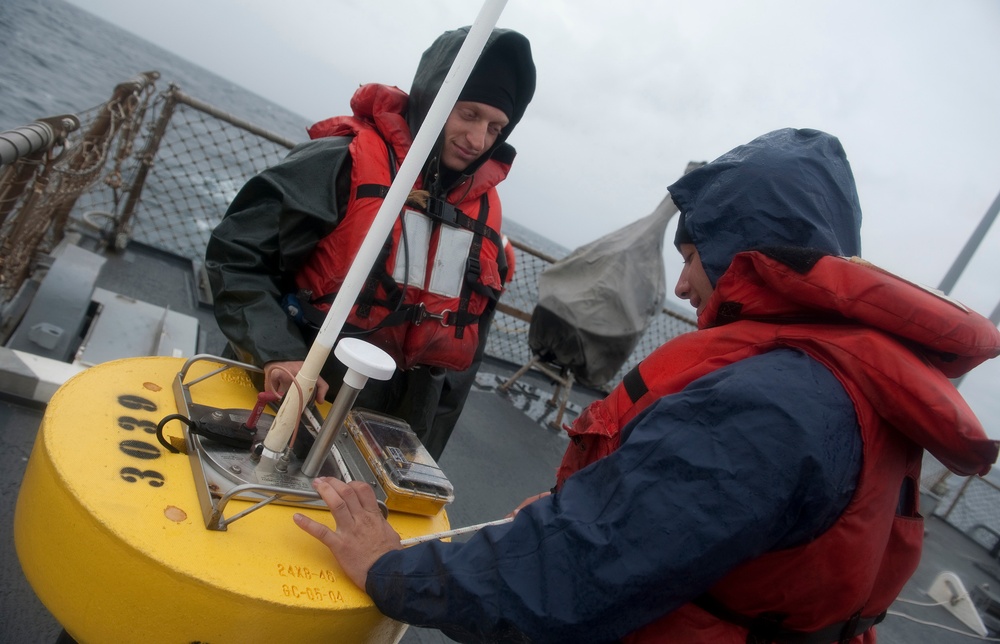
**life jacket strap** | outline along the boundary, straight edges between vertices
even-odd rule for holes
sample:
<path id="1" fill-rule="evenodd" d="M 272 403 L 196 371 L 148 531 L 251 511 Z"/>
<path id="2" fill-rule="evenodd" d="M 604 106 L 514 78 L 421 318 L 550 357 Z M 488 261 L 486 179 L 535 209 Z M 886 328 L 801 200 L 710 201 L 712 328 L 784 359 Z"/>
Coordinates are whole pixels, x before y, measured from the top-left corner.
<path id="1" fill-rule="evenodd" d="M 478 320 L 479 316 L 458 311 L 445 310 L 440 313 L 431 313 L 421 301 L 414 305 L 408 305 L 387 315 L 379 326 L 391 326 L 408 323 L 418 326 L 432 319 L 444 327 L 463 327 Z"/>
<path id="2" fill-rule="evenodd" d="M 846 644 L 885 619 L 887 612 L 871 617 L 862 617 L 860 610 L 851 616 L 848 620 L 831 624 L 817 631 L 805 632 L 788 629 L 780 625 L 788 616 L 780 613 L 765 613 L 755 617 L 749 617 L 731 610 L 710 594 L 706 593 L 695 599 L 693 603 L 721 620 L 743 627 L 748 630 L 746 644 L 829 644 L 833 643 Z"/>
<path id="3" fill-rule="evenodd" d="M 484 230 L 488 230 L 486 224 L 489 214 L 489 201 L 485 192 L 480 199 L 480 205 L 478 219 L 472 229 L 475 233 L 470 246 L 469 257 L 466 263 L 466 272 L 463 286 L 460 293 L 458 314 L 464 317 L 468 315 L 467 311 L 470 303 L 471 293 L 476 292 L 482 293 L 479 279 L 481 272 L 481 267 L 479 259 L 481 253 Z M 464 325 L 456 326 L 455 337 L 461 339 L 464 334 Z M 498 235 L 497 242 L 498 254 L 503 254 L 502 242 Z M 499 293 L 491 293 L 488 297 L 494 301 L 499 300 Z"/>
<path id="4" fill-rule="evenodd" d="M 649 391 L 648 387 L 639 370 L 639 365 L 637 365 L 628 372 L 627 372 L 622 381 L 625 392 L 633 404 L 637 403 L 639 399 Z"/>
<path id="5" fill-rule="evenodd" d="M 478 315 L 448 310 L 438 313 L 428 311 L 423 302 L 412 305 L 406 305 L 386 315 L 379 324 L 379 328 L 409 323 L 418 326 L 432 319 L 445 327 L 458 326 L 465 326 L 478 320 Z M 327 313 L 316 306 L 316 304 L 333 302 L 337 293 L 328 294 L 319 298 L 311 298 L 309 291 L 301 291 L 296 294 L 286 294 L 282 301 L 282 307 L 297 324 L 310 326 L 317 330 L 322 324 Z M 388 308 L 390 302 L 376 301 L 373 302 Z"/>
<path id="6" fill-rule="evenodd" d="M 389 190 L 389 186 L 378 184 L 360 184 L 355 191 L 355 199 L 370 198 L 374 198 L 385 199 Z"/>
<path id="7" fill-rule="evenodd" d="M 356 314 L 359 318 L 366 318 L 370 316 L 372 305 L 376 299 L 377 288 L 380 283 L 389 295 L 393 295 L 399 290 L 394 280 L 386 273 L 384 266 L 391 252 L 392 245 L 391 240 L 387 240 L 380 251 L 372 270 L 369 274 L 358 296 Z M 318 299 L 313 302 L 332 303 L 333 299 L 329 294 Z"/>
<path id="8" fill-rule="evenodd" d="M 426 214 L 432 219 L 448 226 L 463 228 L 474 233 L 478 237 L 485 237 L 494 243 L 498 249 L 502 249 L 502 239 L 498 232 L 486 226 L 486 217 L 482 214 L 488 211 L 488 196 L 484 193 L 481 198 L 480 214 L 478 218 L 471 217 L 463 211 L 452 204 L 438 197 L 429 197 Z"/>

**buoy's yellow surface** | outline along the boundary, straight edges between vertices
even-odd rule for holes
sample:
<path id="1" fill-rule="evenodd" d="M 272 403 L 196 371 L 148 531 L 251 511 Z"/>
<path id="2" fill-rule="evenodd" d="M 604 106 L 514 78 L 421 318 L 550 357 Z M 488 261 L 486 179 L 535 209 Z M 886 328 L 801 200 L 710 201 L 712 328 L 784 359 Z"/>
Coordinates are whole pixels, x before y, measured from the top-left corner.
<path id="1" fill-rule="evenodd" d="M 231 523 L 225 532 L 205 529 L 188 456 L 168 453 L 155 439 L 155 426 L 164 416 L 178 412 L 171 386 L 184 360 L 154 357 L 122 360 L 96 366 L 72 378 L 51 398 L 28 464 L 15 511 L 15 547 L 25 574 L 42 603 L 80 644 L 120 642 L 219 643 L 290 642 L 386 643 L 398 641 L 406 627 L 379 614 L 366 594 L 346 578 L 326 548 L 294 525 L 291 514 L 300 511 L 333 526 L 329 512 L 272 504 Z M 222 408 L 252 408 L 256 394 L 244 372 L 234 369 L 192 387 L 194 401 Z M 449 529 L 445 511 L 430 517 L 391 512 L 389 520 L 403 539 Z M 232 500 L 224 512 L 231 517 L 251 504 Z M 170 423 L 166 434 L 180 435 L 180 423 Z"/>

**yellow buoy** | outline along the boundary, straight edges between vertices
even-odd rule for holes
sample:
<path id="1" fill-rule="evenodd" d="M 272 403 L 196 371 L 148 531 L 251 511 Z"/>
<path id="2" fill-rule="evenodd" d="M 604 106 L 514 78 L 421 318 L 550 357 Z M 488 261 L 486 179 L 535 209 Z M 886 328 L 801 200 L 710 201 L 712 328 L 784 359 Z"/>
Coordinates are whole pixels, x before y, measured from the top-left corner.
<path id="1" fill-rule="evenodd" d="M 380 614 L 366 594 L 347 579 L 327 549 L 292 523 L 293 512 L 304 512 L 332 526 L 332 517 L 324 510 L 271 504 L 233 522 L 224 532 L 205 528 L 188 456 L 166 452 L 154 436 L 159 420 L 178 411 L 171 388 L 183 359 L 156 357 L 121 360 L 95 366 L 69 380 L 51 399 L 41 425 L 20 490 L 15 512 L 15 546 L 25 575 L 42 602 L 69 633 L 82 644 L 130 641 L 184 643 L 320 642 L 381 643 L 398 641 L 407 627 Z M 231 370 L 223 377 L 201 382 L 193 390 L 201 402 L 222 408 L 252 408 L 257 395 L 244 371 Z M 431 517 L 392 512 L 388 520 L 404 539 L 449 528 L 444 510 Z M 252 505 L 245 501 L 230 501 L 227 516 Z"/>

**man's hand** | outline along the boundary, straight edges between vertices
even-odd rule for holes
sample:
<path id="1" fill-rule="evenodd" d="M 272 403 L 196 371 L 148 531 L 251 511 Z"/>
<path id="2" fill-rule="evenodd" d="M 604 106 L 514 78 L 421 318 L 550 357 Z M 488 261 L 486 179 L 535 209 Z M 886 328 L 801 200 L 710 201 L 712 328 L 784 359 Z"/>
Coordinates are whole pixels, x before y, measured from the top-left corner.
<path id="1" fill-rule="evenodd" d="M 264 364 L 264 390 L 276 392 L 283 397 L 290 388 L 294 386 L 292 381 L 302 367 L 304 361 L 274 361 Z M 315 385 L 315 401 L 321 403 L 325 401 L 325 396 L 330 388 L 323 378 L 319 376 Z"/>
<path id="2" fill-rule="evenodd" d="M 401 549 L 400 537 L 383 517 L 371 485 L 361 481 L 343 482 L 335 478 L 320 477 L 313 480 L 313 486 L 330 509 L 336 524 L 335 530 L 298 513 L 294 514 L 294 521 L 298 526 L 328 547 L 347 575 L 358 587 L 364 590 L 368 572 L 372 565 L 385 553 Z"/>

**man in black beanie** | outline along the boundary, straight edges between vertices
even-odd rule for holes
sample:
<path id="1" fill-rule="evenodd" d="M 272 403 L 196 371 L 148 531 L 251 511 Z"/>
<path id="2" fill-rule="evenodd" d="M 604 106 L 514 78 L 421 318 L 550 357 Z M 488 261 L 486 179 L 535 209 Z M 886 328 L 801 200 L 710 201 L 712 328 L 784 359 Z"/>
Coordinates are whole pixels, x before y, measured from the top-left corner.
<path id="1" fill-rule="evenodd" d="M 509 173 L 516 151 L 506 141 L 534 94 L 535 70 L 528 40 L 518 32 L 495 28 L 460 95 L 341 333 L 360 337 L 388 351 L 398 368 L 389 382 L 369 382 L 355 404 L 407 420 L 434 458 L 439 458 L 459 416 L 482 356 L 496 303 L 511 273 L 513 256 L 501 233 L 501 207 L 496 187 Z M 463 28 L 443 33 L 422 55 L 409 95 L 392 85 L 368 84 L 358 88 L 351 100 L 353 115 L 333 117 L 309 127 L 310 142 L 299 145 L 280 164 L 257 175 L 244 186 L 213 233 L 206 251 L 206 266 L 213 291 L 216 317 L 235 358 L 264 368 L 263 389 L 283 394 L 291 385 L 389 187 L 470 29 Z M 332 398 L 342 381 L 344 367 L 331 356 L 317 381 L 316 399 Z"/>

